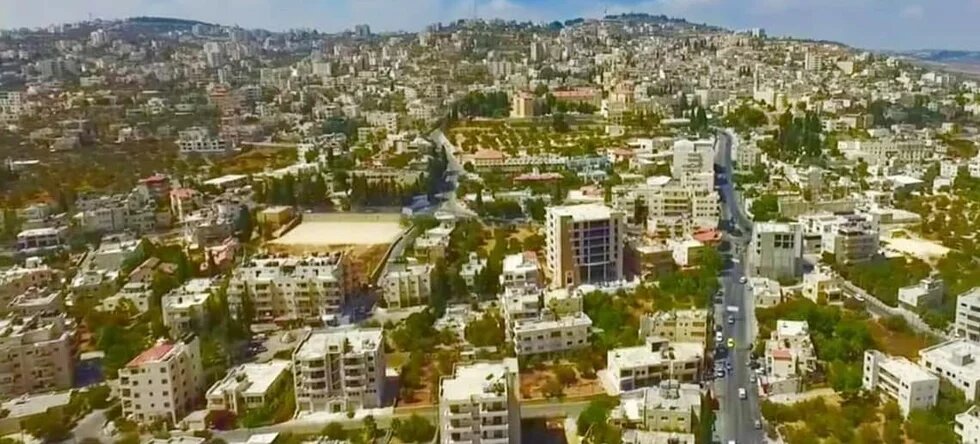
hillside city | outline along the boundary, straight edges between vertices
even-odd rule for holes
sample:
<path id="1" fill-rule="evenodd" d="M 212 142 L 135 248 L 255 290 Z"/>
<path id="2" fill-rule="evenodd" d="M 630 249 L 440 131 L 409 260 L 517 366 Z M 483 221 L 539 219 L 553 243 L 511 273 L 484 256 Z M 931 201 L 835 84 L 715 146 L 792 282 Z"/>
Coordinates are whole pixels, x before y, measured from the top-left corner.
<path id="1" fill-rule="evenodd" d="M 567 443 L 687 444 L 800 443 L 980 443 L 980 79 L 900 56 L 864 51 L 832 42 L 772 37 L 761 29 L 734 30 L 639 13 L 541 23 L 477 19 L 432 24 L 417 32 L 377 33 L 364 23 L 340 34 L 303 30 L 278 32 L 159 17 L 88 21 L 0 32 L 0 443 L 164 444 Z"/>

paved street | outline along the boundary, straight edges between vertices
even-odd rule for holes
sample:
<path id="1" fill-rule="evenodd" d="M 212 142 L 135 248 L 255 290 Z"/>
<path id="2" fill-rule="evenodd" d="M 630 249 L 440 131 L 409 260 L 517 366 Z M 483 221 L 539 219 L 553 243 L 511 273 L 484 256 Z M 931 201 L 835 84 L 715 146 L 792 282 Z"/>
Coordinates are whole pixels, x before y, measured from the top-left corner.
<path id="1" fill-rule="evenodd" d="M 725 378 L 716 380 L 715 386 L 721 409 L 718 425 L 723 443 L 762 443 L 765 439 L 762 431 L 755 428 L 755 421 L 761 417 L 757 392 L 750 381 L 751 370 L 746 366 L 750 358 L 755 329 L 754 307 L 744 285 L 739 282 L 740 278 L 746 275 L 744 266 L 748 244 L 752 231 L 752 224 L 745 216 L 736 197 L 732 182 L 732 153 L 734 138 L 726 132 L 719 132 L 717 141 L 718 153 L 717 162 L 722 168 L 722 175 L 718 182 L 723 201 L 722 220 L 734 220 L 740 236 L 734 236 L 732 224 L 726 224 L 726 239 L 732 242 L 733 256 L 737 261 L 721 279 L 723 292 L 724 317 L 715 321 L 722 325 L 725 338 L 734 338 L 735 349 L 730 351 L 727 359 L 732 365 L 732 371 L 727 373 Z M 739 399 L 739 388 L 745 388 L 748 399 Z M 734 317 L 734 323 L 728 323 L 728 316 Z M 729 313 L 728 306 L 735 313 Z"/>

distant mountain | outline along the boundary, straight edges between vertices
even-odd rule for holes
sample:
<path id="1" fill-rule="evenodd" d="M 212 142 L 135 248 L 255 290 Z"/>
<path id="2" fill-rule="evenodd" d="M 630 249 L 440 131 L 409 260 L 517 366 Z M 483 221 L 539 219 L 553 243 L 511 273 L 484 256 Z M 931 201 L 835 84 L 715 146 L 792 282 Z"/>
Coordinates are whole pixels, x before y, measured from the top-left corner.
<path id="1" fill-rule="evenodd" d="M 980 64 L 980 51 L 937 50 L 919 50 L 917 51 L 906 51 L 896 53 L 898 54 L 924 61 L 947 64 Z"/>
<path id="2" fill-rule="evenodd" d="M 165 26 L 177 28 L 190 28 L 196 25 L 211 25 L 213 24 L 194 20 L 176 18 L 164 17 L 139 16 L 141 17 L 132 17 L 127 20 L 129 23 L 153 26 Z"/>

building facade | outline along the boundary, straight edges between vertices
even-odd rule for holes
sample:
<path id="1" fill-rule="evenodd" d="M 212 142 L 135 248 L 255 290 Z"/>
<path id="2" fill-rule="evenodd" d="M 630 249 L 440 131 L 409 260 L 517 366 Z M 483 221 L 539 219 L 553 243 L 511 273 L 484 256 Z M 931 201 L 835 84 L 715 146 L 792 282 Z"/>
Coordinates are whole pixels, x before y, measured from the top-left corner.
<path id="1" fill-rule="evenodd" d="M 119 371 L 119 388 L 124 416 L 139 423 L 147 423 L 157 420 L 165 420 L 175 424 L 199 406 L 203 400 L 205 383 L 198 338 L 192 337 L 178 342 L 162 342 L 144 351 Z"/>
<path id="2" fill-rule="evenodd" d="M 624 216 L 622 212 L 612 210 L 603 205 L 587 204 L 578 206 L 548 207 L 546 217 L 546 246 L 553 287 L 575 286 L 585 283 L 598 283 L 621 280 L 623 276 L 623 260 Z"/>
<path id="3" fill-rule="evenodd" d="M 385 357 L 382 330 L 378 329 L 344 329 L 311 331 L 301 341 L 293 354 L 293 364 L 296 405 L 298 410 L 310 412 L 345 412 L 352 409 L 380 407 L 383 397 L 385 378 Z"/>
<path id="4" fill-rule="evenodd" d="M 520 392 L 519 373 L 517 359 L 510 358 L 499 362 L 483 362 L 457 366 L 452 377 L 446 377 L 440 382 L 439 401 L 439 443 L 444 444 L 521 444 L 521 412 L 518 398 Z"/>

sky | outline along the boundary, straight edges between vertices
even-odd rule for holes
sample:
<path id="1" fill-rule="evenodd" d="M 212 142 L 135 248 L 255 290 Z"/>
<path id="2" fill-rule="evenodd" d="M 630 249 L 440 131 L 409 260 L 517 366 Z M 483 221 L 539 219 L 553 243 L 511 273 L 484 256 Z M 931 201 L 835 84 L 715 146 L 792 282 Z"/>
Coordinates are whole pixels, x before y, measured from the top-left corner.
<path id="1" fill-rule="evenodd" d="M 539 21 L 562 20 L 577 17 L 600 17 L 603 13 L 642 12 L 667 15 L 734 29 L 764 27 L 770 35 L 832 40 L 867 49 L 941 49 L 980 50 L 980 35 L 975 24 L 980 22 L 980 0 L 0 0 L 0 28 L 30 27 L 95 18 L 121 18 L 142 15 L 186 18 L 221 24 L 276 30 L 296 28 L 314 28 L 329 32 L 351 29 L 355 23 L 368 23 L 376 31 L 415 31 L 430 23 L 451 21 L 460 18 L 478 17 Z"/>

